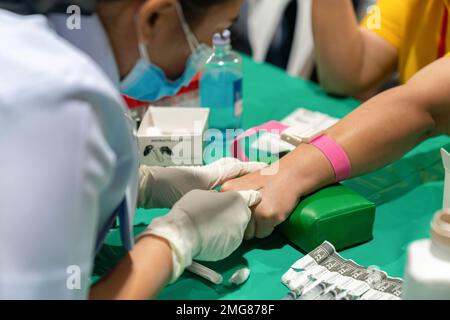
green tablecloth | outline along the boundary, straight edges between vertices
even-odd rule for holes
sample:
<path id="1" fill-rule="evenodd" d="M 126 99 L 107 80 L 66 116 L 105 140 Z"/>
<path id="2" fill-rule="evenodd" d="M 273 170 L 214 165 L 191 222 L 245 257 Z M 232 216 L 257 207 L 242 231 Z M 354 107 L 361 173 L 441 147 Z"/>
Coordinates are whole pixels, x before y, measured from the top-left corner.
<path id="1" fill-rule="evenodd" d="M 423 143 L 397 162 L 383 169 L 366 176 L 348 181 L 344 183 L 376 203 L 377 209 L 373 239 L 367 243 L 342 251 L 343 256 L 365 266 L 376 266 L 394 276 L 403 277 L 407 245 L 417 239 L 428 237 L 432 214 L 442 206 L 443 178 L 444 174 L 439 153 L 441 146 L 450 149 L 450 137 L 439 137 Z M 229 258 L 220 262 L 206 264 L 217 271 L 223 273 L 226 280 L 238 266 L 248 265 L 251 270 L 250 279 L 242 286 L 235 288 L 223 286 L 215 286 L 187 272 L 174 284 L 167 287 L 160 295 L 159 299 L 279 299 L 288 291 L 280 282 L 282 274 L 298 259 L 305 255 L 280 235 L 275 233 L 269 238 L 247 242 Z M 281 119 L 300 107 L 323 112 L 335 117 L 342 117 L 359 105 L 358 101 L 351 99 L 339 99 L 328 96 L 315 84 L 299 79 L 287 76 L 283 71 L 267 65 L 256 63 L 247 58 L 244 61 L 245 84 L 244 89 L 244 127 L 248 128 L 273 119 Z M 94 281 L 114 266 L 123 252 L 120 248 L 120 238 L 118 229 L 114 229 L 110 234 L 103 249 L 97 258 L 93 277 Z M 139 233 L 153 217 L 163 214 L 168 210 L 137 210 L 135 222 L 135 233 Z"/>

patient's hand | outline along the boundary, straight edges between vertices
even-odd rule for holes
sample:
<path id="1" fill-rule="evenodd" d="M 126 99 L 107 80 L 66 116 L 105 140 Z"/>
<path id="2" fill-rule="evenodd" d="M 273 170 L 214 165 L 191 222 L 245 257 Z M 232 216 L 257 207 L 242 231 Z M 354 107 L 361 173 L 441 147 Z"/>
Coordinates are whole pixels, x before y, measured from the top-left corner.
<path id="1" fill-rule="evenodd" d="M 307 144 L 303 144 L 284 157 L 279 161 L 268 167 L 234 180 L 229 181 L 223 185 L 222 191 L 226 191 L 230 190 L 239 191 L 253 189 L 259 191 L 262 195 L 262 200 L 258 206 L 254 209 L 254 213 L 245 234 L 245 239 L 250 239 L 254 237 L 261 238 L 269 236 L 277 225 L 286 220 L 295 208 L 302 197 L 311 193 L 325 186 L 335 182 L 335 177 L 333 169 L 327 159 L 316 147 Z"/>
<path id="2" fill-rule="evenodd" d="M 262 195 L 262 202 L 254 209 L 254 213 L 245 233 L 245 239 L 248 240 L 255 237 L 262 238 L 269 236 L 273 231 L 275 227 L 287 219 L 299 201 L 300 197 L 295 184 L 299 184 L 293 178 L 288 169 L 282 170 L 277 170 L 274 166 L 244 176 L 238 179 L 228 181 L 222 187 L 221 191 L 238 191 L 251 189 L 260 191 Z M 269 174 L 275 172 L 277 174 Z"/>

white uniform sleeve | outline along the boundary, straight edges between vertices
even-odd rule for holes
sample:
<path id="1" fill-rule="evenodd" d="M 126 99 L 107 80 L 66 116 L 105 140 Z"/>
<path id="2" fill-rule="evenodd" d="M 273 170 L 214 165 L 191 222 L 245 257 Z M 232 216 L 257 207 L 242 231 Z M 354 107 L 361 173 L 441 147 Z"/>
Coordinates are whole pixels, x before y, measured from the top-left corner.
<path id="1" fill-rule="evenodd" d="M 105 140 L 93 109 L 88 103 L 76 100 L 68 102 L 56 107 L 47 106 L 27 108 L 22 106 L 8 110 L 1 110 L 0 127 L 0 299 L 87 299 L 89 288 L 89 278 L 92 270 L 99 212 L 99 196 L 111 179 L 115 164 L 115 156 Z"/>

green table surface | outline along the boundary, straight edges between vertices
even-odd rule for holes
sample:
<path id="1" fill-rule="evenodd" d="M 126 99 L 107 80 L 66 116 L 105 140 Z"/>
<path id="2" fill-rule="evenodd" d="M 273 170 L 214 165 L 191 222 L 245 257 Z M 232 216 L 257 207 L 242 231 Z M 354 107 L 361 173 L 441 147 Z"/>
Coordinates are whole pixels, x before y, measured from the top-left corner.
<path id="1" fill-rule="evenodd" d="M 437 137 L 421 144 L 400 160 L 380 170 L 364 176 L 343 183 L 378 204 L 373 239 L 368 242 L 340 252 L 343 256 L 365 266 L 376 266 L 393 276 L 403 277 L 408 244 L 415 240 L 428 237 L 430 222 L 433 215 L 442 205 L 443 182 L 444 173 L 439 152 L 440 147 L 450 150 L 450 137 Z M 174 284 L 170 285 L 162 291 L 158 299 L 280 299 L 288 292 L 281 282 L 281 276 L 294 262 L 305 254 L 276 231 L 271 237 L 245 242 L 231 257 L 219 262 L 205 264 L 224 275 L 225 280 L 239 267 L 248 266 L 251 270 L 251 275 L 248 281 L 240 287 L 216 286 L 187 272 Z M 243 125 L 247 128 L 275 119 L 280 120 L 300 107 L 329 114 L 340 119 L 361 103 L 348 97 L 344 99 L 327 96 L 316 84 L 286 75 L 283 71 L 265 64 L 257 64 L 248 58 L 244 58 L 244 108 Z M 94 282 L 111 269 L 124 253 L 121 248 L 119 229 L 112 229 L 104 246 L 96 260 L 92 281 Z M 165 214 L 168 210 L 137 210 L 135 221 L 135 234 L 141 232 L 153 217 Z"/>

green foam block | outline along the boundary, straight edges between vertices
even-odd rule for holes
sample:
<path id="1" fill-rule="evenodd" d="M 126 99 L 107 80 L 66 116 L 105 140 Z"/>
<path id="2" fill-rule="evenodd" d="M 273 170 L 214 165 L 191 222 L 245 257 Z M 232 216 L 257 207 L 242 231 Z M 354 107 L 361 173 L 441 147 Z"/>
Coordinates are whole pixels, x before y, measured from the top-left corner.
<path id="1" fill-rule="evenodd" d="M 326 240 L 330 242 L 339 250 L 365 242 L 372 238 L 373 227 L 376 207 L 375 204 L 369 201 L 362 196 L 351 189 L 340 185 L 336 185 L 322 189 L 303 199 L 288 219 L 277 228 L 292 242 L 305 252 L 309 252 L 318 246 Z"/>

